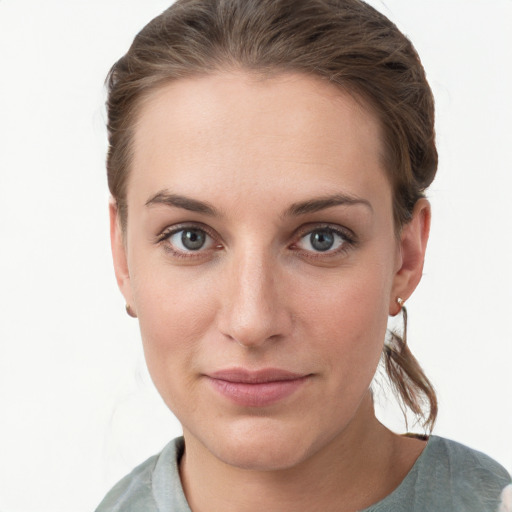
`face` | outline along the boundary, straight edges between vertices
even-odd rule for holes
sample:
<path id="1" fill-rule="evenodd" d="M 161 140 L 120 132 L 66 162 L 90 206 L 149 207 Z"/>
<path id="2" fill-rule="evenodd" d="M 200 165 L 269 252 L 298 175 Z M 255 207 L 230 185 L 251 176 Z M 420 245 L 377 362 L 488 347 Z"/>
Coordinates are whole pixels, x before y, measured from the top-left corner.
<path id="1" fill-rule="evenodd" d="M 157 390 L 182 424 L 187 442 L 195 442 L 218 459 L 238 467 L 263 469 L 294 466 L 340 437 L 363 412 L 363 403 L 380 357 L 389 313 L 395 308 L 397 295 L 404 292 L 402 243 L 394 232 L 391 187 L 384 169 L 380 127 L 376 117 L 359 102 L 332 85 L 310 77 L 289 74 L 263 79 L 245 74 L 220 74 L 175 82 L 153 93 L 143 104 L 134 137 L 134 158 L 127 189 L 128 219 L 124 245 L 112 206 L 112 229 L 116 273 L 125 298 L 139 318 L 146 360 Z"/>

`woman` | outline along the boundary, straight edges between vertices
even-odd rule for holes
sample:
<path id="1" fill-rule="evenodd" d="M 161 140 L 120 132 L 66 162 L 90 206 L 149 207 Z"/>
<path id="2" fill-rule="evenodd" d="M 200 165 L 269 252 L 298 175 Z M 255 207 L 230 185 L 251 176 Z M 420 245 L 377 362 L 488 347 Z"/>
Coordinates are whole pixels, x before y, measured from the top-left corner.
<path id="1" fill-rule="evenodd" d="M 131 316 L 138 317 L 148 369 L 163 399 L 182 423 L 184 436 L 134 470 L 110 492 L 97 510 L 241 511 L 260 510 L 496 510 L 501 489 L 511 481 L 506 471 L 488 457 L 440 437 L 398 436 L 379 423 L 374 415 L 371 383 L 381 357 L 403 404 L 421 419 L 428 433 L 432 430 L 438 409 L 434 389 L 406 345 L 405 303 L 420 281 L 430 223 L 430 206 L 423 194 L 434 178 L 437 166 L 432 95 L 414 48 L 389 20 L 361 1 L 289 0 L 181 0 L 145 27 L 109 75 L 109 175 L 112 248 L 117 279 Z M 386 336 L 387 317 L 403 315 L 404 334 Z"/>

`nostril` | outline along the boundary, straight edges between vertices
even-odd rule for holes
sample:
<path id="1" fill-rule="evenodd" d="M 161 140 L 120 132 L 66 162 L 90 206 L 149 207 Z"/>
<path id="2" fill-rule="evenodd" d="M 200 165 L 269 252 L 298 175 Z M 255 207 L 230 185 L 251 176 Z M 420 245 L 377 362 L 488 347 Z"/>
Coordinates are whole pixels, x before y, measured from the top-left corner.
<path id="1" fill-rule="evenodd" d="M 235 342 L 239 345 L 247 348 L 261 346 L 269 342 L 276 342 L 282 337 L 286 335 L 289 330 L 290 321 L 286 317 L 286 313 L 276 306 L 275 307 L 257 311 L 248 309 L 242 312 L 235 313 L 234 311 L 223 316 L 219 325 L 220 332 L 228 339 Z"/>
<path id="2" fill-rule="evenodd" d="M 278 341 L 282 336 L 279 334 L 274 334 L 269 336 L 263 336 L 258 339 L 245 336 L 239 337 L 234 337 L 230 335 L 225 335 L 228 339 L 236 343 L 240 346 L 246 348 L 256 348 L 265 345 L 270 342 L 274 343 Z"/>

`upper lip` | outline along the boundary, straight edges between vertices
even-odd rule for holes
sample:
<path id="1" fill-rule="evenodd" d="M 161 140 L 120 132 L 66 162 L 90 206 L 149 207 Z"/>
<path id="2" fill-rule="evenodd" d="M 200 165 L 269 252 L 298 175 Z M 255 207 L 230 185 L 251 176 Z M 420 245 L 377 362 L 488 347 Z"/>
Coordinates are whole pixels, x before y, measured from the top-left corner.
<path id="1" fill-rule="evenodd" d="M 236 383 L 253 383 L 253 384 L 294 380 L 306 377 L 308 374 L 301 374 L 278 368 L 268 368 L 256 370 L 249 370 L 242 368 L 229 368 L 206 374 L 208 377 L 219 380 Z"/>

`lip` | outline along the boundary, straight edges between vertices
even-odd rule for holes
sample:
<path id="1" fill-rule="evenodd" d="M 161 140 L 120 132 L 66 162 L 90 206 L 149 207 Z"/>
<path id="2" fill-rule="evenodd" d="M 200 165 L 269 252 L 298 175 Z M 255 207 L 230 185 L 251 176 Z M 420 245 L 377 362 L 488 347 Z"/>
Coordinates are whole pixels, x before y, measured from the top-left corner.
<path id="1" fill-rule="evenodd" d="M 285 399 L 300 389 L 309 379 L 312 374 L 300 374 L 277 368 L 269 368 L 253 371 L 240 368 L 232 368 L 214 372 L 206 375 L 209 382 L 215 391 L 236 404 L 245 407 L 264 407 Z"/>

